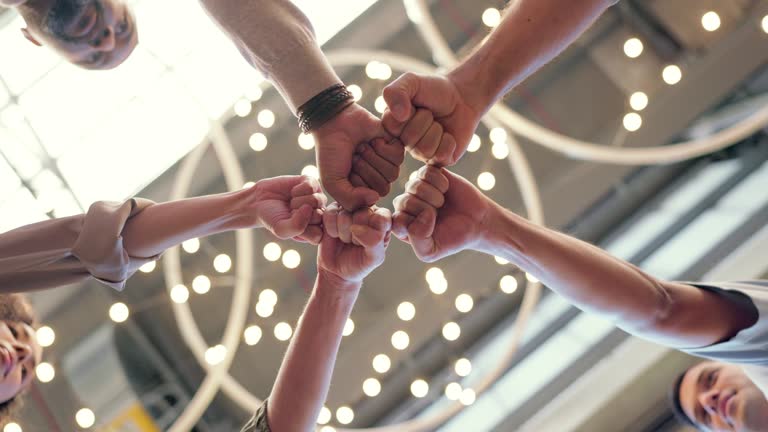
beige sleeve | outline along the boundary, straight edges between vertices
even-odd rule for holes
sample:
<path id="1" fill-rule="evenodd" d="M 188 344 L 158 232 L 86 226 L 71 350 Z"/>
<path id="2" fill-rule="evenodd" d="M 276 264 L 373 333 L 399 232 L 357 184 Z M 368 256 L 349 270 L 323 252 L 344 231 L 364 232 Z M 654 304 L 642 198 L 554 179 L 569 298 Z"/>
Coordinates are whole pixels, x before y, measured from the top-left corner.
<path id="1" fill-rule="evenodd" d="M 159 257 L 131 257 L 124 249 L 121 234 L 127 220 L 152 204 L 150 200 L 132 199 L 122 203 L 108 202 L 95 202 L 86 214 L 40 222 L 0 234 L 0 292 L 21 292 L 55 287 L 75 283 L 92 277 L 118 290 L 122 290 L 127 279 L 142 265 Z"/>
<path id="2" fill-rule="evenodd" d="M 294 114 L 301 105 L 330 86 L 341 82 L 317 43 L 312 25 L 305 15 L 290 0 L 200 0 L 211 17 L 235 44 L 246 59 L 272 82 L 281 94 Z"/>

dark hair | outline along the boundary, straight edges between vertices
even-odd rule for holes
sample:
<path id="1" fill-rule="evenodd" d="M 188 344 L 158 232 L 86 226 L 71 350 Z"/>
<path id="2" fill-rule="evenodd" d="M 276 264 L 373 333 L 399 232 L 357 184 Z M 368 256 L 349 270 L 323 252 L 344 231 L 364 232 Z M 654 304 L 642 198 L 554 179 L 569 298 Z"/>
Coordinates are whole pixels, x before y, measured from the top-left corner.
<path id="1" fill-rule="evenodd" d="M 0 294 L 0 321 L 4 321 L 21 322 L 29 325 L 35 327 L 36 320 L 31 305 L 23 295 L 19 294 Z M 22 406 L 23 395 L 26 391 L 22 391 L 7 401 L 0 403 L 0 426 L 4 425 L 12 419 L 18 412 Z"/>
<path id="2" fill-rule="evenodd" d="M 680 398 L 680 391 L 683 380 L 690 368 L 684 371 L 676 378 L 669 394 L 669 398 L 672 406 L 673 413 L 678 421 L 686 425 L 691 426 L 700 431 L 700 426 L 692 419 L 687 415 L 683 409 Z"/>

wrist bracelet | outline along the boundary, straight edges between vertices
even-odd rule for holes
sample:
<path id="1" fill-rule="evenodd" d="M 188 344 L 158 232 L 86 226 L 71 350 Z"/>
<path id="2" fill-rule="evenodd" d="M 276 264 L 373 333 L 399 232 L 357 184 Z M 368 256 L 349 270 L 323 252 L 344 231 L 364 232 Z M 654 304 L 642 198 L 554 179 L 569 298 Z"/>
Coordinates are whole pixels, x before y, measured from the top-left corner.
<path id="1" fill-rule="evenodd" d="M 308 133 L 318 128 L 331 119 L 344 109 L 354 102 L 354 98 L 343 84 L 336 84 L 323 91 L 298 108 L 297 113 L 299 126 L 303 133 Z"/>

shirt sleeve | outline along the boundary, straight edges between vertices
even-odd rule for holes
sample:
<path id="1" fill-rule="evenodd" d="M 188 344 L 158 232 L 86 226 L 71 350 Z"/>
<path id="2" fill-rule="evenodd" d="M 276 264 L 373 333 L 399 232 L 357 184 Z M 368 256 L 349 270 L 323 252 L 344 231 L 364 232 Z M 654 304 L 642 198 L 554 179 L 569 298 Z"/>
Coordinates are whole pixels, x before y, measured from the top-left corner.
<path id="1" fill-rule="evenodd" d="M 93 204 L 86 214 L 49 220 L 21 227 L 0 235 L 0 292 L 18 292 L 43 289 L 80 282 L 92 277 L 119 291 L 123 289 L 128 278 L 144 264 L 159 257 L 134 257 L 129 255 L 123 246 L 122 232 L 127 220 L 155 203 L 142 199 L 132 199 L 122 203 L 101 201 Z"/>
<path id="2" fill-rule="evenodd" d="M 267 415 L 267 401 L 266 399 L 256 412 L 251 418 L 243 427 L 240 432 L 271 432 L 268 422 Z"/>
<path id="3" fill-rule="evenodd" d="M 294 114 L 301 105 L 330 86 L 341 82 L 318 45 L 312 25 L 306 16 L 290 0 L 201 0 L 204 7 L 210 16 L 234 43 L 248 62 L 256 68 L 270 80 L 281 94 Z"/>

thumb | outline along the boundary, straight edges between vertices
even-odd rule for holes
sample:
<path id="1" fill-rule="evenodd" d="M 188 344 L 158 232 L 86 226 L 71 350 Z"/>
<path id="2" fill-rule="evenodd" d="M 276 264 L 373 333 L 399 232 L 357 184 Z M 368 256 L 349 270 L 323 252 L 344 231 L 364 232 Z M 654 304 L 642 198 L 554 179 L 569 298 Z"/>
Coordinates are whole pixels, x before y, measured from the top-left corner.
<path id="1" fill-rule="evenodd" d="M 385 232 L 376 230 L 368 226 L 362 225 L 352 225 L 350 229 L 353 239 L 362 246 L 367 249 L 373 248 L 384 240 Z"/>
<path id="2" fill-rule="evenodd" d="M 433 208 L 425 208 L 408 226 L 408 233 L 410 238 L 424 238 L 431 237 L 435 228 L 436 218 L 436 214 Z"/>
<path id="3" fill-rule="evenodd" d="M 274 234 L 282 239 L 290 238 L 298 236 L 304 232 L 308 225 L 313 214 L 313 210 L 311 206 L 307 204 L 292 212 L 291 218 L 281 220 L 276 223 L 274 229 Z"/>
<path id="4" fill-rule="evenodd" d="M 384 88 L 383 95 L 385 101 L 394 118 L 400 122 L 406 122 L 413 114 L 413 109 L 412 100 L 418 92 L 420 79 L 418 75 L 411 73 L 405 73 L 397 79 Z"/>

